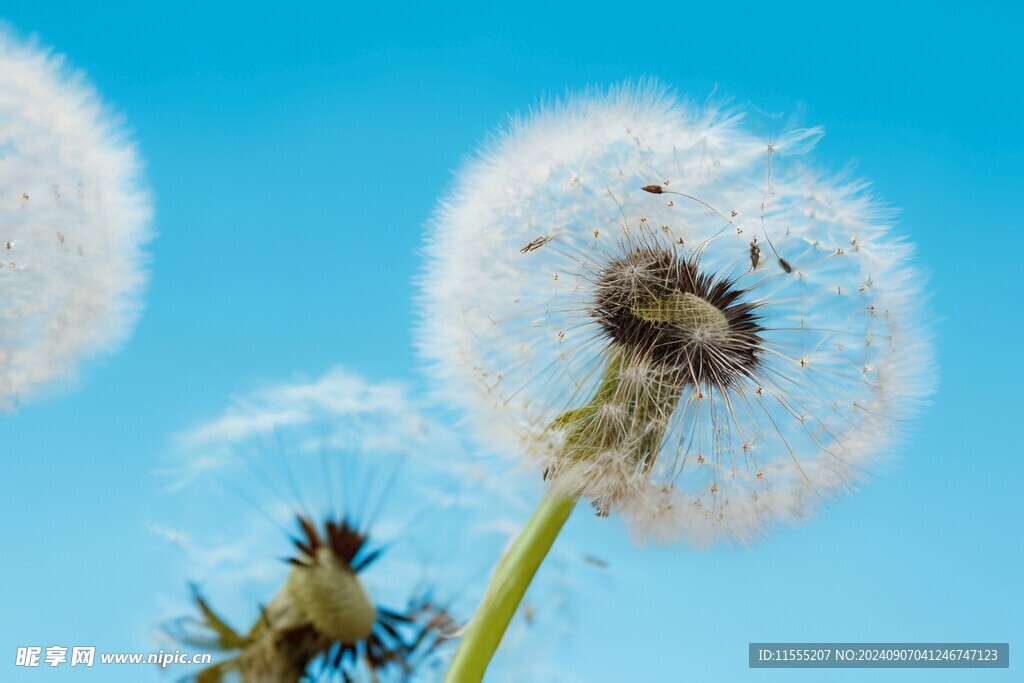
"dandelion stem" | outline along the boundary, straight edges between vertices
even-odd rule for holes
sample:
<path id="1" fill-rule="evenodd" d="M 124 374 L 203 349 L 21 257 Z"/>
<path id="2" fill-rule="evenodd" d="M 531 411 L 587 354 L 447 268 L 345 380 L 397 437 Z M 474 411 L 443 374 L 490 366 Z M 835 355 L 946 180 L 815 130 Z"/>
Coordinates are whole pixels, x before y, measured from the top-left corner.
<path id="1" fill-rule="evenodd" d="M 672 374 L 658 371 L 640 354 L 618 345 L 613 345 L 607 365 L 593 397 L 587 405 L 565 412 L 552 423 L 551 428 L 565 431 L 561 460 L 572 463 L 586 462 L 609 450 L 632 452 L 639 469 L 649 470 L 665 432 L 668 418 L 678 401 L 684 386 Z M 444 683 L 479 683 L 530 583 L 576 504 L 580 493 L 554 485 L 548 491 L 528 524 L 498 565 L 475 617 L 469 624 Z M 682 305 L 676 307 L 684 313 L 694 313 L 692 302 L 681 298 Z M 608 501 L 594 499 L 599 514 L 607 515 Z M 651 316 L 677 313 L 664 307 L 651 307 Z"/>
<path id="2" fill-rule="evenodd" d="M 550 550 L 555 540 L 574 508 L 576 500 L 550 487 L 531 519 L 496 568 L 488 589 L 473 619 L 468 626 L 446 676 L 445 683 L 472 683 L 481 681 L 488 665 L 537 570 Z"/>

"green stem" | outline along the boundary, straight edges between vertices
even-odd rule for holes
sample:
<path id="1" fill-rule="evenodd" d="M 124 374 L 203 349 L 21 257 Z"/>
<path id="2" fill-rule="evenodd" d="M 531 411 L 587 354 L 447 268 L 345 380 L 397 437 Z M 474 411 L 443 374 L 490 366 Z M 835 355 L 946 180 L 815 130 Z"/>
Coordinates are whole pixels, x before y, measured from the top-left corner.
<path id="1" fill-rule="evenodd" d="M 537 570 L 550 550 L 557 536 L 573 510 L 576 500 L 554 490 L 549 489 L 530 521 L 496 568 L 489 587 L 473 619 L 468 626 L 446 676 L 445 683 L 471 683 L 481 681 L 488 665 Z"/>
<path id="2" fill-rule="evenodd" d="M 659 369 L 635 351 L 613 344 L 602 378 L 592 398 L 586 405 L 563 413 L 551 425 L 551 429 L 565 431 L 563 450 L 559 455 L 560 463 L 568 466 L 593 459 L 605 452 L 626 448 L 646 472 L 652 466 L 667 427 L 668 419 L 680 399 L 684 386 L 674 372 Z M 530 583 L 576 504 L 579 493 L 569 496 L 550 488 L 529 523 L 498 565 L 477 614 L 468 626 L 445 679 L 445 683 L 479 683 Z M 670 315 L 707 315 L 698 305 L 683 296 L 678 301 L 656 302 L 642 311 L 645 319 L 675 321 Z M 609 503 L 598 498 L 593 501 L 600 514 L 607 514 Z"/>

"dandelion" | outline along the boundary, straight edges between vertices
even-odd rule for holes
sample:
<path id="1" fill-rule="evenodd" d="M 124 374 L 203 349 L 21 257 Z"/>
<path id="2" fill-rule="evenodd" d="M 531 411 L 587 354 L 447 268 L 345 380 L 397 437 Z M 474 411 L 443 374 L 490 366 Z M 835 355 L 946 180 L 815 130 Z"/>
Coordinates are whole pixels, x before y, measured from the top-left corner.
<path id="1" fill-rule="evenodd" d="M 148 193 L 141 188 L 139 161 L 118 120 L 111 115 L 83 74 L 70 70 L 63 59 L 33 42 L 21 43 L 0 26 L 0 300 L 0 405 L 11 407 L 56 380 L 71 375 L 85 358 L 114 349 L 129 335 L 140 308 L 140 294 L 145 281 L 142 246 L 150 237 L 151 202 Z"/>
<path id="2" fill-rule="evenodd" d="M 483 562 L 506 542 L 509 515 L 522 511 L 515 479 L 502 478 L 502 487 L 493 486 L 462 450 L 454 433 L 428 415 L 402 384 L 369 382 L 338 367 L 314 380 L 268 386 L 236 400 L 228 411 L 182 434 L 179 446 L 190 459 L 172 489 L 180 495 L 195 494 L 193 509 L 210 507 L 208 529 L 197 539 L 190 533 L 158 526 L 153 529 L 187 551 L 193 579 L 197 577 L 211 590 L 193 588 L 194 616 L 172 620 L 164 630 L 181 646 L 221 653 L 219 660 L 194 676 L 201 683 L 226 680 L 296 682 L 301 680 L 394 681 L 435 679 L 463 625 L 459 618 L 483 594 Z M 224 514 L 224 490 L 253 509 L 249 515 Z M 532 629 L 523 618 L 516 635 L 530 647 Z M 230 614 L 249 615 L 251 626 L 240 631 Z M 545 603 L 561 592 L 550 583 L 542 587 Z M 500 663 L 512 681 L 515 661 Z"/>
<path id="3" fill-rule="evenodd" d="M 419 668 L 458 627 L 445 610 L 431 602 L 429 595 L 415 596 L 403 610 L 392 610 L 374 604 L 360 576 L 378 557 L 382 549 L 367 550 L 369 538 L 348 521 L 326 519 L 320 529 L 311 519 L 298 515 L 297 525 L 301 532 L 294 540 L 296 553 L 287 560 L 293 566 L 283 586 L 261 611 L 254 626 L 242 635 L 220 616 L 197 590 L 194 597 L 200 617 L 176 622 L 177 640 L 183 644 L 231 653 L 228 657 L 195 675 L 200 683 L 227 680 L 230 673 L 235 672 L 245 681 L 299 682 L 309 677 L 338 674 L 347 682 L 364 672 L 374 681 L 392 673 L 407 675 Z"/>
<path id="4" fill-rule="evenodd" d="M 738 111 L 683 103 L 653 84 L 586 92 L 514 120 L 464 167 L 430 227 L 419 343 L 445 396 L 464 408 L 487 444 L 530 455 L 549 481 L 549 492 L 528 527 L 503 561 L 449 675 L 453 682 L 478 679 L 501 638 L 502 623 L 580 497 L 591 502 L 598 515 L 621 512 L 639 538 L 748 541 L 772 523 L 799 521 L 831 494 L 849 490 L 891 447 L 933 386 L 932 357 L 924 310 L 925 278 L 911 263 L 913 247 L 891 231 L 892 211 L 874 202 L 864 182 L 818 172 L 802 161 L 823 133 L 817 128 L 791 130 L 770 139 L 745 130 Z"/>

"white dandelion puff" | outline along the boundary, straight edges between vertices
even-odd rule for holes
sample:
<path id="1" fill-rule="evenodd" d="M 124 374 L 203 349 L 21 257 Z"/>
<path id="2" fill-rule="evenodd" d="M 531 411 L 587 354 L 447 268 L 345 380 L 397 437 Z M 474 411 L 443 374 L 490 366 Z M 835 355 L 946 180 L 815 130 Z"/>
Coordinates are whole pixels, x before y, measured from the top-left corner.
<path id="1" fill-rule="evenodd" d="M 268 385 L 234 398 L 227 410 L 178 436 L 175 452 L 187 459 L 172 490 L 196 526 L 153 524 L 150 528 L 183 551 L 194 588 L 192 617 L 181 618 L 180 600 L 163 633 L 177 642 L 219 653 L 212 667 L 195 672 L 196 680 L 338 680 L 437 681 L 467 616 L 485 588 L 487 564 L 507 541 L 513 519 L 524 515 L 526 492 L 536 484 L 522 477 L 488 477 L 476 458 L 468 456 L 457 435 L 434 417 L 403 383 L 370 381 L 337 366 L 318 378 Z M 512 637 L 520 643 L 498 667 L 496 680 L 523 680 L 519 673 L 552 663 L 537 654 L 557 638 L 539 632 L 523 612 Z M 550 622 L 554 605 L 564 605 L 565 585 L 547 579 L 534 588 L 535 613 Z M 538 657 L 523 663 L 523 647 Z"/>
<path id="2" fill-rule="evenodd" d="M 140 296 L 145 281 L 143 245 L 150 237 L 151 200 L 142 186 L 138 158 L 118 120 L 112 116 L 81 72 L 72 71 L 62 58 L 32 42 L 21 43 L 0 25 L 0 300 L 0 405 L 8 406 L 26 399 L 54 380 L 71 376 L 85 358 L 113 350 L 128 337 L 141 307 Z"/>
<path id="3" fill-rule="evenodd" d="M 771 139 L 748 131 L 738 111 L 683 102 L 652 83 L 581 93 L 514 120 L 462 169 L 429 228 L 418 343 L 444 395 L 466 410 L 487 445 L 532 454 L 556 490 L 592 501 L 600 514 L 621 511 L 640 536 L 705 543 L 720 538 L 748 541 L 769 524 L 803 519 L 822 499 L 849 489 L 892 448 L 906 423 L 934 387 L 933 357 L 925 309 L 926 279 L 912 263 L 913 246 L 892 232 L 892 211 L 873 200 L 864 183 L 816 171 L 804 159 L 823 133 L 819 128 L 791 130 Z"/>

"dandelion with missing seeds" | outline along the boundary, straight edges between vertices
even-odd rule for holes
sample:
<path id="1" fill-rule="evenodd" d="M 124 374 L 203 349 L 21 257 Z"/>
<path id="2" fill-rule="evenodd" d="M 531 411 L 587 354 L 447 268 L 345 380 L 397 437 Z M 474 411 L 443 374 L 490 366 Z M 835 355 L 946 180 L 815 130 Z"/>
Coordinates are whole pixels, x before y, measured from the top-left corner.
<path id="1" fill-rule="evenodd" d="M 652 85 L 582 93 L 514 121 L 462 170 L 430 227 L 419 342 L 445 395 L 466 410 L 489 446 L 530 456 L 550 485 L 541 506 L 501 564 L 448 674 L 451 681 L 479 680 L 521 595 L 579 498 L 589 501 L 600 516 L 621 512 L 640 538 L 748 541 L 772 523 L 799 521 L 830 495 L 849 490 L 897 443 L 902 428 L 923 403 L 934 383 L 924 275 L 912 265 L 913 247 L 891 231 L 892 211 L 873 201 L 864 182 L 817 172 L 803 161 L 823 131 L 803 128 L 764 138 L 743 128 L 741 113 L 709 105 L 691 106 Z"/>
<path id="2" fill-rule="evenodd" d="M 383 548 L 369 549 L 369 537 L 346 519 L 325 519 L 320 527 L 310 519 L 299 514 L 296 525 L 300 531 L 294 542 L 296 553 L 287 560 L 293 567 L 284 585 L 260 611 L 260 617 L 248 631 L 239 633 L 197 592 L 194 597 L 201 617 L 179 621 L 170 628 L 175 638 L 183 644 L 230 653 L 228 657 L 194 676 L 199 683 L 218 683 L 236 672 L 243 681 L 273 681 L 277 683 L 296 683 L 314 676 L 329 677 L 336 673 L 348 681 L 357 672 L 375 681 L 395 671 L 405 675 L 419 667 L 457 627 L 444 610 L 432 603 L 427 596 L 414 596 L 402 612 L 374 605 L 359 576 L 379 555 Z"/>
<path id="3" fill-rule="evenodd" d="M 500 489 L 478 475 L 478 462 L 461 448 L 456 434 L 429 415 L 404 386 L 393 383 L 372 383 L 339 367 L 314 380 L 270 385 L 235 400 L 227 411 L 182 435 L 180 445 L 187 460 L 173 489 L 186 495 L 182 508 L 213 507 L 201 530 L 153 528 L 187 553 L 190 578 L 204 585 L 193 589 L 193 616 L 173 618 L 162 629 L 174 646 L 217 653 L 216 662 L 187 678 L 202 683 L 229 681 L 288 683 L 313 680 L 394 682 L 438 679 L 462 625 L 458 615 L 467 615 L 485 590 L 485 561 L 507 542 L 509 508 L 522 511 L 515 479 L 503 478 Z M 512 680 L 532 680 L 542 649 L 526 619 L 514 631 L 532 655 L 527 669 L 520 649 L 508 648 L 511 657 L 495 665 Z M 549 606 L 562 591 L 550 582 L 534 587 L 534 598 Z M 224 492 L 242 507 L 241 511 L 223 515 Z M 435 447 L 445 458 L 427 456 Z"/>

